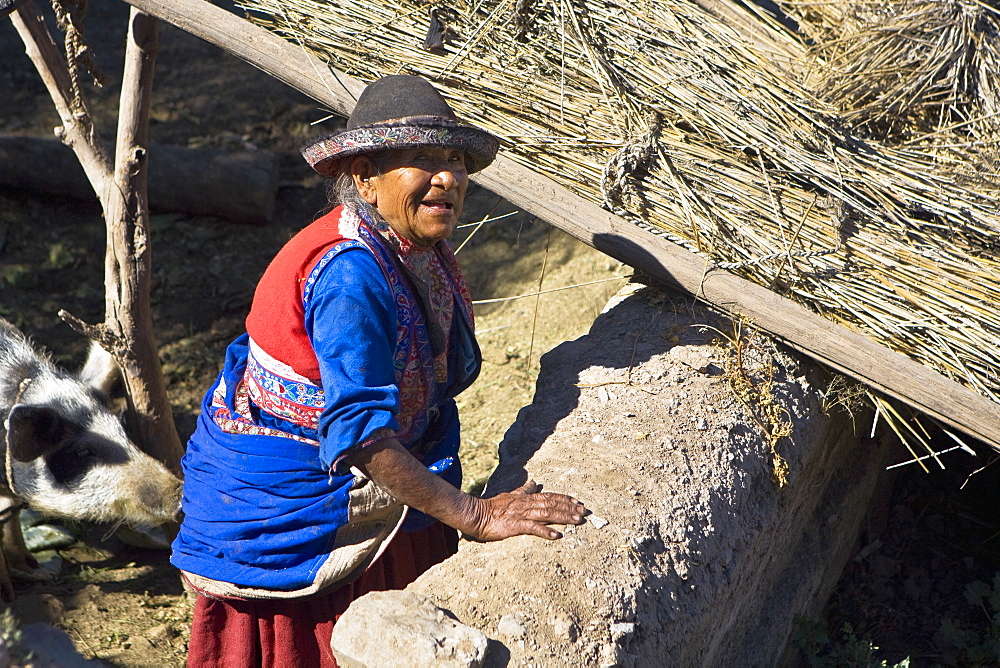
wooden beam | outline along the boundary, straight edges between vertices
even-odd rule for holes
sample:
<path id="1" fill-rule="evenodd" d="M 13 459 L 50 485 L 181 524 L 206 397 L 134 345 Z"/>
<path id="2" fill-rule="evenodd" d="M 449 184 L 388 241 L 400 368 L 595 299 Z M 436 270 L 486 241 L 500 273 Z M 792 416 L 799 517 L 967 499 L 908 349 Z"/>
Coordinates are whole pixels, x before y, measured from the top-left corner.
<path id="1" fill-rule="evenodd" d="M 128 4 L 196 36 L 242 59 L 273 77 L 325 105 L 331 110 L 345 117 L 349 115 L 358 96 L 364 88 L 364 84 L 307 54 L 306 50 L 248 22 L 239 17 L 204 0 L 125 0 Z"/>
<path id="2" fill-rule="evenodd" d="M 525 210 L 603 252 L 650 275 L 682 289 L 720 309 L 746 316 L 757 326 L 810 357 L 1000 450 L 1000 409 L 998 405 L 950 379 L 847 328 L 822 318 L 796 303 L 747 280 L 706 265 L 705 260 L 606 211 L 538 173 L 500 155 L 490 168 L 476 175 L 475 180 Z M 348 114 L 363 84 L 308 55 L 305 50 L 202 0 L 125 0 L 130 4 L 177 26 L 241 58 L 341 114 Z"/>
<path id="3" fill-rule="evenodd" d="M 508 160 L 499 160 L 479 177 L 478 182 L 511 202 L 608 255 L 682 289 L 720 309 L 750 317 L 754 324 L 810 357 L 955 428 L 1000 449 L 1000 407 L 988 399 L 925 366 L 891 350 L 858 333 L 819 316 L 804 307 L 765 288 L 720 269 L 711 269 L 704 259 L 664 239 L 647 232 L 585 200 L 547 178 Z"/>

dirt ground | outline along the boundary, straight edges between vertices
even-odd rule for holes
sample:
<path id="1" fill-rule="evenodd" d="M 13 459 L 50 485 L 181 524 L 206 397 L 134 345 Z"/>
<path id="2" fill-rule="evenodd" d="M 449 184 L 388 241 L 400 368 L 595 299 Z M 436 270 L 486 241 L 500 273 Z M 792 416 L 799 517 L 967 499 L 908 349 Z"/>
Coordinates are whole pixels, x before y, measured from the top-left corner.
<path id="1" fill-rule="evenodd" d="M 324 189 L 298 156 L 297 147 L 308 138 L 334 128 L 339 120 L 311 124 L 327 115 L 310 100 L 210 46 L 168 26 L 163 26 L 154 89 L 151 140 L 165 144 L 275 152 L 282 172 L 274 222 L 263 227 L 160 211 L 151 219 L 154 274 L 152 302 L 168 389 L 182 436 L 191 432 L 203 393 L 219 371 L 225 346 L 240 333 L 257 278 L 280 245 L 325 207 Z M 988 462 L 985 449 L 977 459 L 955 459 L 949 470 L 926 477 L 914 465 L 897 472 L 859 546 L 868 550 L 851 563 L 830 607 L 829 634 L 837 639 L 844 623 L 850 623 L 857 635 L 884 647 L 894 662 L 911 653 L 917 665 L 931 665 L 944 656 L 934 638 L 945 616 L 974 625 L 978 610 L 969 611 L 963 592 L 969 582 L 990 580 L 1000 566 L 1000 547 L 995 468 L 973 477 L 964 490 L 957 490 L 969 473 Z M 115 667 L 183 665 L 191 609 L 165 551 L 127 546 L 108 527 L 80 526 L 80 541 L 61 551 L 62 571 L 51 583 L 18 583 L 15 611 L 23 623 L 46 620 L 66 630 L 81 653 Z M 55 315 L 62 308 L 92 323 L 103 319 L 103 224 L 97 203 L 38 198 L 26 193 L 0 190 L 0 315 L 23 329 L 68 369 L 79 366 L 86 344 Z M 496 445 L 520 408 L 531 400 L 540 354 L 559 343 L 585 334 L 597 312 L 624 281 L 619 279 L 539 296 L 477 306 L 477 330 L 484 353 L 484 370 L 477 384 L 461 397 L 467 489 L 479 489 L 494 465 Z M 629 268 L 516 211 L 511 216 L 483 225 L 458 254 L 476 299 L 492 299 L 627 275 Z M 48 137 L 59 120 L 9 21 L 0 18 L 0 133 Z M 88 86 L 85 92 L 100 131 L 113 137 L 127 7 L 122 2 L 93 3 L 85 25 L 98 63 L 110 80 L 102 90 Z M 469 223 L 514 211 L 486 190 L 472 187 L 463 219 Z M 456 235 L 458 244 L 475 228 L 467 226 Z"/>

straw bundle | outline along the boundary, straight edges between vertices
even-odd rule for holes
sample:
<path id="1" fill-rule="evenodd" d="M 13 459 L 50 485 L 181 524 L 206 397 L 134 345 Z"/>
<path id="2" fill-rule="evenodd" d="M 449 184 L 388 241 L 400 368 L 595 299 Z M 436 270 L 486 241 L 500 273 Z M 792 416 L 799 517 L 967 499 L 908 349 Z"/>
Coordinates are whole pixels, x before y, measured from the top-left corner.
<path id="1" fill-rule="evenodd" d="M 397 72 L 422 75 L 434 81 L 459 114 L 501 135 L 510 157 L 648 229 L 664 234 L 714 263 L 789 296 L 836 322 L 855 328 L 1000 402 L 1000 263 L 996 258 L 1000 225 L 996 210 L 1000 184 L 997 174 L 966 169 L 967 138 L 946 130 L 896 147 L 855 138 L 847 129 L 837 104 L 807 88 L 802 70 L 811 58 L 802 42 L 775 23 L 761 22 L 752 40 L 691 2 L 680 0 L 547 0 L 453 0 L 444 19 L 452 38 L 434 52 L 421 48 L 429 22 L 428 4 L 414 0 L 370 0 L 363 3 L 322 0 L 243 0 L 259 22 L 364 81 Z"/>
<path id="2" fill-rule="evenodd" d="M 1000 139 L 1000 3 L 977 0 L 908 0 L 879 4 L 849 1 L 821 4 L 808 0 L 784 0 L 781 5 L 796 19 L 815 44 L 812 56 L 824 64 L 818 90 L 840 107 L 842 117 L 856 128 L 881 138 L 903 140 L 952 127 L 968 138 L 968 152 L 981 150 L 976 140 L 986 143 L 995 157 Z"/>

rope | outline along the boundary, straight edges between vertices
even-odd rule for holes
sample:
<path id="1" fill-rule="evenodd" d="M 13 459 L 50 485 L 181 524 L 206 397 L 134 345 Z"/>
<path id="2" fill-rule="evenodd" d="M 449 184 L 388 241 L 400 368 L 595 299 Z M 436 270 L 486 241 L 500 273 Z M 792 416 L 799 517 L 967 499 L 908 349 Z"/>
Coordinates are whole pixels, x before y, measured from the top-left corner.
<path id="1" fill-rule="evenodd" d="M 0 482 L 0 494 L 14 497 L 18 496 L 13 490 L 13 469 L 12 465 L 10 447 L 6 447 L 4 455 L 4 471 L 5 479 Z M 17 392 L 11 405 L 12 407 L 18 405 L 24 393 L 31 383 L 33 379 L 29 376 L 22 379 L 19 383 Z M 0 525 L 8 519 L 8 512 L 11 516 L 15 512 L 20 510 L 23 504 L 18 505 L 8 509 L 0 514 Z"/>
<path id="2" fill-rule="evenodd" d="M 633 175 L 640 171 L 649 172 L 654 164 L 654 159 L 656 155 L 662 117 L 654 112 L 648 118 L 646 132 L 631 141 L 624 144 L 609 160 L 604 167 L 601 183 L 601 190 L 604 203 L 612 212 L 621 215 L 620 211 L 625 211 L 625 197 L 637 199 L 644 214 L 645 205 L 638 188 L 638 180 Z"/>
<path id="3" fill-rule="evenodd" d="M 647 127 L 644 133 L 630 142 L 626 142 L 608 161 L 604 168 L 600 185 L 604 205 L 608 210 L 640 228 L 662 237 L 697 254 L 702 255 L 688 240 L 661 228 L 649 224 L 626 209 L 622 196 L 629 194 L 638 201 L 643 214 L 646 208 L 638 186 L 639 181 L 633 175 L 640 170 L 649 172 L 655 164 L 655 158 L 658 153 L 660 131 L 663 117 L 654 112 L 648 118 Z"/>
<path id="4" fill-rule="evenodd" d="M 717 262 L 709 255 L 699 250 L 687 239 L 644 221 L 626 208 L 625 198 L 633 199 L 644 216 L 646 208 L 645 201 L 639 189 L 640 180 L 633 175 L 641 171 L 649 172 L 655 166 L 655 159 L 660 150 L 659 137 L 663 118 L 655 112 L 650 115 L 645 133 L 626 143 L 609 159 L 604 168 L 600 185 L 604 206 L 613 213 L 644 230 L 668 240 L 707 260 L 713 268 L 733 270 L 783 258 L 813 258 L 837 253 L 842 245 L 839 239 L 836 248 L 812 251 L 781 251 L 737 262 Z"/>
<path id="5" fill-rule="evenodd" d="M 842 244 L 838 241 L 837 246 L 831 249 L 819 250 L 815 251 L 777 252 L 737 262 L 721 263 L 714 263 L 715 267 L 728 270 L 757 265 L 770 260 L 785 258 L 810 258 L 819 257 L 836 253 L 840 250 Z"/>
<path id="6" fill-rule="evenodd" d="M 91 49 L 84 41 L 83 18 L 86 12 L 88 0 L 52 0 L 52 5 L 59 28 L 65 32 L 64 42 L 72 96 L 70 103 L 71 110 L 77 115 L 85 113 L 79 81 L 79 73 L 81 67 L 89 73 L 99 87 L 104 85 L 107 81 L 98 68 Z"/>

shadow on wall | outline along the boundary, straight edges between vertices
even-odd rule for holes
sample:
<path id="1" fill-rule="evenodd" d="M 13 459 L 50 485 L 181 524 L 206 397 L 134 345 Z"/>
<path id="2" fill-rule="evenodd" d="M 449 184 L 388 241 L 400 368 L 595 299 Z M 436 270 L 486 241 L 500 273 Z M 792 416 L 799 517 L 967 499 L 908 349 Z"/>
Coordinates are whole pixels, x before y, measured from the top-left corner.
<path id="1" fill-rule="evenodd" d="M 674 345 L 703 344 L 705 336 L 692 329 L 682 330 L 677 341 L 668 346 L 659 335 L 646 341 L 643 336 L 654 330 L 658 319 L 666 319 L 665 312 L 682 308 L 691 310 L 690 321 L 721 328 L 724 321 L 717 313 L 701 308 L 688 297 L 675 294 L 671 299 L 669 288 L 637 273 L 635 281 L 657 287 L 669 296 L 648 322 L 643 324 L 631 346 L 607 346 L 595 352 L 587 336 L 562 344 L 554 351 L 559 361 L 553 365 L 553 353 L 541 357 L 539 377 L 557 376 L 565 387 L 576 387 L 581 372 L 594 365 L 625 371 L 648 360 L 654 355 L 665 353 Z M 485 496 L 491 496 L 514 489 L 528 480 L 524 467 L 543 443 L 555 430 L 557 423 L 578 408 L 579 389 L 572 392 L 562 392 L 557 396 L 535 396 L 532 404 L 521 409 L 515 422 L 502 441 L 499 454 L 501 464 L 487 482 Z M 669 269 L 644 248 L 619 236 L 607 234 L 599 234 L 594 236 L 593 247 L 616 258 L 628 258 L 630 267 L 658 266 L 669 276 Z M 591 326 L 591 333 L 602 327 L 610 304 Z M 524 430 L 526 410 L 534 415 L 530 429 Z M 538 403 L 545 403 L 545 410 L 538 411 Z"/>
<path id="2" fill-rule="evenodd" d="M 567 536 L 567 547 L 587 547 L 574 557 L 564 551 L 557 559 L 576 582 L 589 577 L 594 588 L 563 587 L 566 607 L 580 612 L 579 627 L 589 642 L 604 643 L 620 666 L 647 665 L 654 659 L 676 665 L 774 665 L 780 662 L 797 615 L 817 615 L 848 558 L 888 449 L 855 437 L 847 415 L 827 415 L 818 402 L 825 379 L 816 366 L 765 341 L 754 345 L 762 365 L 773 364 L 772 397 L 788 414 L 793 433 L 778 446 L 788 466 L 788 485 L 781 487 L 774 481 L 774 458 L 763 432 L 713 370 L 697 369 L 684 360 L 698 348 L 710 347 L 717 334 L 705 326 L 725 332 L 733 326 L 728 318 L 699 305 L 688 296 L 644 290 L 626 297 L 598 317 L 588 335 L 560 345 L 543 357 L 535 397 L 520 413 L 500 445 L 500 465 L 487 484 L 487 496 L 516 488 L 527 480 L 530 460 L 534 470 L 573 468 L 574 488 L 609 525 Z M 616 391 L 622 398 L 606 402 L 595 387 L 578 385 L 582 378 L 607 378 L 607 384 L 621 383 L 641 364 L 634 395 Z M 559 590 L 563 572 L 544 583 L 504 582 L 526 600 L 545 600 L 536 587 Z M 656 432 L 656 438 L 634 438 L 631 423 L 615 421 L 625 411 L 647 421 L 642 430 Z M 648 397 L 638 393 L 652 369 L 672 368 Z M 633 245 L 623 251 L 639 266 L 652 267 L 650 253 Z M 587 425 L 593 412 L 607 438 L 592 441 Z M 543 545 L 526 557 L 540 561 L 539 572 L 549 572 Z M 521 605 L 526 619 L 545 619 L 549 611 Z M 515 645 L 507 645 L 511 665 L 530 658 Z M 639 569 L 618 567 L 623 544 Z M 622 239 L 597 239 L 623 258 Z M 567 652 L 580 652 L 588 643 L 578 639 Z M 525 560 L 521 545 L 511 559 Z"/>

